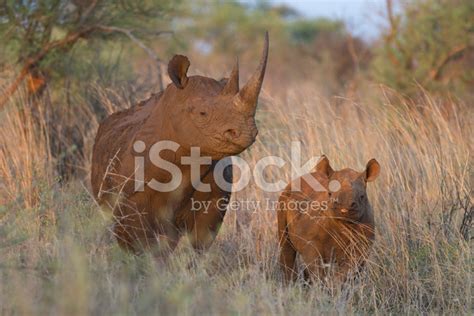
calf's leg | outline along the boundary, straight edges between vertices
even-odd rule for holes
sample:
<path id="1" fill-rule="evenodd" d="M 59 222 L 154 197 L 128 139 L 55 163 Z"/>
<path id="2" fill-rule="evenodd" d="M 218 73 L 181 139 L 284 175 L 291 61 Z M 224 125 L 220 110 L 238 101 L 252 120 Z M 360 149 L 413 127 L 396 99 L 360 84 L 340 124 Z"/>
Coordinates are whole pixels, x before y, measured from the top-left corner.
<path id="1" fill-rule="evenodd" d="M 280 251 L 280 256 L 279 258 L 280 264 L 283 270 L 284 276 L 286 282 L 293 281 L 296 279 L 297 275 L 296 267 L 295 263 L 296 259 L 296 251 L 293 246 L 289 238 L 288 231 L 286 216 L 286 211 L 278 209 L 278 232 Z"/>

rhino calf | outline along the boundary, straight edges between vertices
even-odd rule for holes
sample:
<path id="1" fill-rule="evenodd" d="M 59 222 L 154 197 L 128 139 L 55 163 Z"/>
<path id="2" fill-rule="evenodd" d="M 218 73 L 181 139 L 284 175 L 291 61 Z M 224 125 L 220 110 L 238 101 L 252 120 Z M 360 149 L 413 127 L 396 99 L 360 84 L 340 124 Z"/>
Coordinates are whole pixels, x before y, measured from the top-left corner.
<path id="1" fill-rule="evenodd" d="M 318 163 L 314 172 L 310 174 L 321 186 L 321 190 L 315 190 L 305 179 L 308 175 L 302 176 L 300 190 L 291 191 L 292 183 L 281 194 L 278 205 L 278 230 L 280 250 L 280 263 L 287 281 L 294 280 L 297 275 L 295 263 L 296 255 L 299 254 L 305 266 L 305 277 L 314 277 L 324 279 L 333 276 L 336 283 L 344 281 L 348 274 L 362 265 L 374 238 L 374 222 L 373 213 L 367 197 L 366 188 L 367 183 L 375 180 L 379 174 L 380 165 L 374 158 L 367 163 L 366 171 L 358 172 L 348 168 L 336 171 L 331 168 L 328 158 L 323 156 Z"/>

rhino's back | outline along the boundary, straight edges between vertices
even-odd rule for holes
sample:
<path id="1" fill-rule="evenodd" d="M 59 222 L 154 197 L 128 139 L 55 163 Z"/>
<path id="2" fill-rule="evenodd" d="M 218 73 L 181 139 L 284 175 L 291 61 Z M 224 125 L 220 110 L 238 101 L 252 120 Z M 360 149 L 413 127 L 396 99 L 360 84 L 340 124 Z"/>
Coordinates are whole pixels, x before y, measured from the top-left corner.
<path id="1" fill-rule="evenodd" d="M 112 179 L 115 177 L 103 176 L 107 173 L 117 173 L 120 169 L 120 163 L 125 152 L 129 147 L 134 136 L 150 115 L 151 111 L 161 95 L 161 94 L 150 97 L 152 98 L 128 109 L 113 113 L 101 122 L 98 129 L 93 148 L 91 172 L 91 183 L 94 197 L 98 198 L 99 192 L 109 190 L 115 185 Z"/>

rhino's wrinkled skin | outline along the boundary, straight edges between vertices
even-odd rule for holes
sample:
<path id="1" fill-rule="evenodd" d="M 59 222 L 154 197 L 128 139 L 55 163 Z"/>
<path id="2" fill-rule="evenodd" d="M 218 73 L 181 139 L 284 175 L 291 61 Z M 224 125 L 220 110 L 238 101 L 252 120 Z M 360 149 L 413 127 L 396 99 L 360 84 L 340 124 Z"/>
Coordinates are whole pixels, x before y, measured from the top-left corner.
<path id="1" fill-rule="evenodd" d="M 360 267 L 367 255 L 374 237 L 374 219 L 372 210 L 367 197 L 366 188 L 367 182 L 374 181 L 379 173 L 380 167 L 375 158 L 369 161 L 365 171 L 358 172 L 348 168 L 336 171 L 332 169 L 327 158 L 323 156 L 311 174 L 326 190 L 314 190 L 305 180 L 301 180 L 301 191 L 291 191 L 290 184 L 282 193 L 279 200 L 278 219 L 278 230 L 280 250 L 280 263 L 287 281 L 294 280 L 297 275 L 297 268 L 295 264 L 296 255 L 299 254 L 305 267 L 305 275 L 322 279 L 333 277 L 335 282 L 340 283 L 347 277 L 348 273 Z"/>
<path id="2" fill-rule="evenodd" d="M 243 88 L 239 89 L 239 72 L 237 62 L 228 79 L 219 81 L 203 76 L 186 76 L 190 63 L 185 56 L 175 55 L 168 65 L 168 73 L 172 81 L 165 90 L 134 107 L 111 115 L 100 124 L 93 149 L 91 177 L 93 193 L 101 207 L 112 209 L 116 221 L 114 231 L 120 245 L 124 248 L 137 252 L 148 248 L 173 250 L 183 233 L 188 235 L 194 248 L 203 249 L 208 248 L 216 236 L 224 217 L 222 198 L 230 197 L 230 190 L 222 190 L 216 185 L 213 175 L 214 164 L 222 158 L 241 153 L 254 142 L 257 134 L 255 115 L 258 97 L 263 82 L 268 54 L 268 34 L 266 34 L 263 54 L 258 68 Z M 170 192 L 155 191 L 147 184 L 153 179 L 161 183 L 170 182 L 171 174 L 151 163 L 149 155 L 150 146 L 164 140 L 175 142 L 180 145 L 177 151 L 165 150 L 160 153 L 161 158 L 176 165 L 183 176 L 178 188 Z M 190 166 L 181 163 L 181 157 L 190 156 L 190 147 L 200 147 L 201 156 L 211 156 L 213 165 L 201 167 L 201 182 L 211 184 L 211 192 L 207 193 L 196 191 L 191 182 Z M 144 191 L 135 190 L 134 174 L 136 170 L 135 162 L 136 156 L 145 158 Z M 210 202 L 211 207 L 206 212 L 190 210 L 192 201 Z M 232 167 L 227 167 L 223 176 L 229 181 L 232 177 Z M 142 141 L 146 146 L 135 146 L 137 141 Z M 218 208 L 216 202 L 221 201 Z"/>

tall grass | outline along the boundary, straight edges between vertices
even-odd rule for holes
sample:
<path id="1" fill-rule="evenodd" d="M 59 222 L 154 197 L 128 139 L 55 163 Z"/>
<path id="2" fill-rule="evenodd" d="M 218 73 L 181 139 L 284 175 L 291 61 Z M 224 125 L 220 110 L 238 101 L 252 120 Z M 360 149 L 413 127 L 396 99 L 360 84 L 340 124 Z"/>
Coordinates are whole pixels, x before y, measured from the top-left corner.
<path id="1" fill-rule="evenodd" d="M 0 158 L 0 172 L 2 176 L 1 186 L 2 190 L 0 197 L 0 201 L 16 201 L 26 207 L 30 207 L 35 204 L 38 197 L 37 181 L 45 181 L 50 182 L 52 179 L 52 168 L 51 157 L 49 153 L 49 141 L 45 132 L 45 123 L 43 119 L 42 113 L 38 113 L 36 119 L 29 108 L 20 105 L 10 110 L 2 112 L 2 132 L 0 136 L 1 151 Z"/>
<path id="2" fill-rule="evenodd" d="M 164 265 L 147 256 L 135 257 L 120 250 L 110 234 L 110 223 L 103 219 L 89 193 L 87 176 L 59 185 L 56 179 L 44 121 L 32 118 L 25 106 L 11 106 L 1 114 L 0 128 L 2 205 L 0 209 L 0 313 L 40 314 L 51 313 L 64 314 L 157 313 L 204 314 L 237 313 L 241 314 L 298 313 L 416 313 L 435 312 L 448 314 L 472 312 L 471 297 L 472 265 L 470 237 L 459 232 L 466 212 L 472 212 L 472 134 L 473 108 L 447 100 L 434 100 L 427 94 L 421 102 L 408 102 L 389 89 L 374 86 L 371 93 L 356 100 L 320 98 L 310 84 L 289 89 L 286 99 L 273 99 L 264 93 L 257 117 L 260 134 L 256 143 L 241 156 L 253 166 L 262 156 L 277 155 L 289 159 L 291 140 L 303 141 L 303 157 L 326 154 L 336 169 L 347 167 L 362 170 L 368 160 L 374 156 L 382 165 L 381 177 L 369 185 L 369 197 L 375 211 L 377 238 L 366 268 L 359 277 L 337 290 L 329 290 L 319 283 L 307 288 L 301 281 L 288 286 L 283 284 L 277 261 L 276 213 L 266 207 L 266 199 L 275 200 L 279 193 L 264 193 L 253 184 L 232 196 L 234 201 L 261 201 L 257 207 L 230 209 L 216 242 L 208 252 L 196 255 L 184 241 Z M 288 164 L 280 169 L 271 166 L 266 171 L 267 180 L 290 179 L 290 169 Z M 82 130 L 85 147 L 83 167 L 87 169 L 94 130 Z M 92 125 L 77 125 L 84 129 L 97 128 L 91 110 Z M 109 104 L 109 112 L 117 106 L 108 102 L 104 93 L 101 104 Z M 472 224 L 464 219 L 464 233 Z M 45 223 L 44 213 L 51 214 Z"/>

